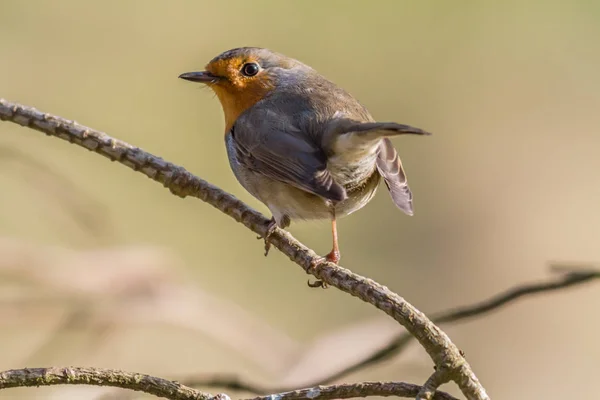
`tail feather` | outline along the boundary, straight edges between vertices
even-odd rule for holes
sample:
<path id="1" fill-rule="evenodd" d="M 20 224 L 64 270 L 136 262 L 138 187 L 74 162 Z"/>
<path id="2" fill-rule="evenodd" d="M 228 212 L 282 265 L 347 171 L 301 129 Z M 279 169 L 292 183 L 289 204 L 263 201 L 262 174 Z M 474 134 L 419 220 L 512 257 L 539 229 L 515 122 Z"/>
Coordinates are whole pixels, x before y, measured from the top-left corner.
<path id="1" fill-rule="evenodd" d="M 412 193 L 407 183 L 406 175 L 403 169 L 402 164 L 397 152 L 388 138 L 384 138 L 379 147 L 377 162 L 377 168 L 380 174 L 383 178 L 395 205 L 408 215 L 413 215 L 412 199 L 413 199 Z"/>
<path id="2" fill-rule="evenodd" d="M 375 122 L 371 123 L 363 123 L 356 126 L 354 132 L 359 136 L 363 136 L 371 138 L 383 137 L 387 137 L 407 134 L 422 135 L 431 135 L 430 133 L 421 129 L 406 125 L 389 122 Z"/>
<path id="3" fill-rule="evenodd" d="M 381 137 L 388 137 L 407 134 L 422 135 L 432 135 L 428 132 L 419 128 L 393 122 L 360 122 L 348 119 L 340 119 L 335 121 L 333 130 L 334 130 L 336 134 L 352 134 L 368 140 L 369 139 L 375 139 Z"/>

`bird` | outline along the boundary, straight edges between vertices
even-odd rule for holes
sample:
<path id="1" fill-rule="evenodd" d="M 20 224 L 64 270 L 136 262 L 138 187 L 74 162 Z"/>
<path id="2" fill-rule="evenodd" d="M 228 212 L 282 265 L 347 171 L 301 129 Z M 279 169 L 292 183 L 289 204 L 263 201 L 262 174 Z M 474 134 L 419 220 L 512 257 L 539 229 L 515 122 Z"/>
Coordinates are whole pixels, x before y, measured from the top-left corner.
<path id="1" fill-rule="evenodd" d="M 268 239 L 278 227 L 284 229 L 290 225 L 291 221 L 329 219 L 331 223 L 332 251 L 319 259 L 338 264 L 341 257 L 336 220 L 362 208 L 372 200 L 382 178 L 395 205 L 407 215 L 413 215 L 413 198 L 401 160 L 390 139 L 399 135 L 431 135 L 427 131 L 407 125 L 391 122 L 377 122 L 363 105 L 349 93 L 302 62 L 265 48 L 255 47 L 239 47 L 221 53 L 206 64 L 203 71 L 181 73 L 178 78 L 207 85 L 216 95 L 222 106 L 225 122 L 225 145 L 230 166 L 239 183 L 254 197 L 266 205 L 272 215 L 265 234 L 265 256 L 269 249 Z"/>

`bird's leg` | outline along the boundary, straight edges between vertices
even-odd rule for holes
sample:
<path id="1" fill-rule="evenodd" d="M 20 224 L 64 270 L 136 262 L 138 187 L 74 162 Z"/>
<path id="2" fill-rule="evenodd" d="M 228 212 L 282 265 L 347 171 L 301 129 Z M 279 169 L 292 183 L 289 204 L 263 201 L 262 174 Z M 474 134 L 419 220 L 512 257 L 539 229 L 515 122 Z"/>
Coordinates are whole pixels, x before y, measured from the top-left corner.
<path id="1" fill-rule="evenodd" d="M 335 206 L 332 206 L 332 218 L 331 222 L 332 226 L 332 235 L 333 241 L 332 250 L 326 255 L 317 259 L 313 260 L 310 267 L 312 269 L 316 267 L 321 261 L 325 261 L 330 262 L 337 264 L 341 258 L 341 255 L 339 250 L 337 228 L 335 212 Z M 320 280 L 311 283 L 309 280 L 308 286 L 312 287 L 316 287 L 327 288 L 328 286 L 326 283 Z"/>
<path id="2" fill-rule="evenodd" d="M 338 239 L 337 228 L 336 224 L 335 211 L 333 211 L 332 219 L 331 223 L 332 225 L 332 233 L 333 243 L 332 250 L 324 257 L 328 261 L 337 264 L 341 257 L 338 244 Z"/>

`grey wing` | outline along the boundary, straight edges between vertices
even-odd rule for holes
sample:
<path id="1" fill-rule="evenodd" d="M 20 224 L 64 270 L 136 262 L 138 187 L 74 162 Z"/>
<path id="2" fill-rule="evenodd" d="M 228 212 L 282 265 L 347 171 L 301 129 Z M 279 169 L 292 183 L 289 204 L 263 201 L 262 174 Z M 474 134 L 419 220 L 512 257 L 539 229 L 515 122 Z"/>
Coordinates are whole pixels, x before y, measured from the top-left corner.
<path id="1" fill-rule="evenodd" d="M 409 215 L 413 215 L 412 198 L 412 193 L 407 183 L 407 179 L 402 166 L 399 156 L 392 143 L 388 138 L 384 138 L 380 145 L 377 160 L 377 168 L 380 174 L 384 179 L 385 183 L 396 206 Z"/>
<path id="2" fill-rule="evenodd" d="M 315 194 L 332 201 L 342 201 L 347 197 L 345 189 L 334 180 L 327 168 L 327 156 L 323 151 L 308 139 L 308 135 L 304 135 L 283 117 L 281 119 L 275 112 L 256 112 L 241 116 L 232 129 L 232 135 L 237 158 L 243 166 L 255 172 L 275 180 L 286 183 L 305 191 Z"/>

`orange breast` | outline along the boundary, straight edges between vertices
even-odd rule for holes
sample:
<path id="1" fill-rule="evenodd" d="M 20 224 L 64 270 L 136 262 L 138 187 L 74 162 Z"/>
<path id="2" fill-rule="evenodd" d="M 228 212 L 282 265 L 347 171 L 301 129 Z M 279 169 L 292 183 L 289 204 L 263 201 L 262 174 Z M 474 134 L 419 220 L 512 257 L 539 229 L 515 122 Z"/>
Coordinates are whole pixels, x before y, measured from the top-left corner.
<path id="1" fill-rule="evenodd" d="M 215 75 L 224 78 L 217 83 L 210 85 L 211 89 L 215 92 L 223 108 L 225 119 L 225 132 L 228 132 L 241 114 L 269 94 L 275 87 L 273 80 L 265 70 L 253 77 L 248 77 L 241 74 L 240 70 L 245 63 L 258 61 L 252 57 L 239 57 L 229 59 L 221 59 L 211 63 L 205 67 L 208 71 Z"/>
<path id="2" fill-rule="evenodd" d="M 220 86 L 214 85 L 213 89 L 215 92 L 222 106 L 225 119 L 225 132 L 229 132 L 241 114 L 254 105 L 268 94 L 273 89 L 261 88 L 246 88 L 242 90 L 231 90 L 232 88 L 225 86 Z"/>

